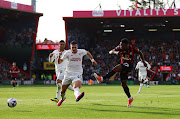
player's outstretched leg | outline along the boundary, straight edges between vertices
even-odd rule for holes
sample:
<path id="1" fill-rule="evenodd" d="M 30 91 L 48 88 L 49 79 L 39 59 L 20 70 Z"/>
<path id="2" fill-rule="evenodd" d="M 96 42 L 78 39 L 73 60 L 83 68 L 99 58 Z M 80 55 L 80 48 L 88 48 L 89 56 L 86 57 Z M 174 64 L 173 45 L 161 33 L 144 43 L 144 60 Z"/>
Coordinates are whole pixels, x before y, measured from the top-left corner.
<path id="1" fill-rule="evenodd" d="M 58 103 L 60 96 L 61 92 L 61 88 L 62 84 L 61 83 L 57 83 L 57 89 L 56 98 L 51 98 L 50 100 L 55 102 Z"/>
<path id="2" fill-rule="evenodd" d="M 77 102 L 82 98 L 84 97 L 84 92 L 80 93 L 80 89 L 81 88 L 78 87 L 74 88 L 74 94 L 76 98 L 76 102 Z"/>
<path id="3" fill-rule="evenodd" d="M 98 75 L 95 73 L 94 72 L 94 76 L 99 84 L 100 83 L 103 81 L 103 77 Z"/>
<path id="4" fill-rule="evenodd" d="M 65 93 L 62 93 L 61 96 L 62 97 L 60 101 L 59 99 L 59 103 L 58 101 L 57 106 L 60 106 L 66 98 L 65 95 Z"/>
<path id="5" fill-rule="evenodd" d="M 129 108 L 129 106 L 130 108 L 133 101 L 135 99 L 132 97 L 133 98 L 129 99 L 127 107 Z"/>
<path id="6" fill-rule="evenodd" d="M 76 101 L 77 103 L 80 99 L 84 97 L 84 92 L 82 92 L 76 99 Z"/>
<path id="7" fill-rule="evenodd" d="M 140 85 L 138 93 L 139 95 L 143 86 L 143 83 L 140 83 Z"/>

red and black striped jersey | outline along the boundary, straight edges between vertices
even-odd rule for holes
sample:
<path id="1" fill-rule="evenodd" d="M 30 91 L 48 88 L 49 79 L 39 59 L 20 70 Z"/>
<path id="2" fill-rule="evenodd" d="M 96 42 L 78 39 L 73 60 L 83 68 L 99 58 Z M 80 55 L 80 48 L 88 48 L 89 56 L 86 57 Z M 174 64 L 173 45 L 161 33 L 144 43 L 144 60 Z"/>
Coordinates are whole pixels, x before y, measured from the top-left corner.
<path id="1" fill-rule="evenodd" d="M 139 49 L 131 45 L 130 45 L 128 50 L 123 50 L 119 47 L 121 46 L 119 44 L 115 49 L 115 51 L 119 51 L 120 59 L 120 64 L 124 63 L 133 64 L 134 58 L 134 53 L 138 53 L 139 51 Z"/>

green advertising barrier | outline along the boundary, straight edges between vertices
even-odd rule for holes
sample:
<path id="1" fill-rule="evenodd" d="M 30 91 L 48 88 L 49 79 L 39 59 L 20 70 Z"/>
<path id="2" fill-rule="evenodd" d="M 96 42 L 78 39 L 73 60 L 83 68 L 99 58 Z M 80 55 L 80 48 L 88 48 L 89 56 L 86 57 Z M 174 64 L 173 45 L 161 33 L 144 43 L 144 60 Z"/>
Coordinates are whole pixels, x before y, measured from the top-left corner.
<path id="1" fill-rule="evenodd" d="M 34 84 L 44 84 L 44 81 L 34 81 Z"/>
<path id="2" fill-rule="evenodd" d="M 1 83 L 6 85 L 10 84 L 10 81 L 1 81 Z"/>

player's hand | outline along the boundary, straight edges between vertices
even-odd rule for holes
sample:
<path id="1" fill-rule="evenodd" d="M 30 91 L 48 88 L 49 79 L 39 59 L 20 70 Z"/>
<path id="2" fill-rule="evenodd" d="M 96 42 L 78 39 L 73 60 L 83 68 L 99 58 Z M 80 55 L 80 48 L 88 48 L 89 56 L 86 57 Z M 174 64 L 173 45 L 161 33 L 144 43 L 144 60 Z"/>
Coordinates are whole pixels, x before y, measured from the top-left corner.
<path id="1" fill-rule="evenodd" d="M 55 54 L 52 53 L 51 52 L 49 56 L 51 57 Z"/>
<path id="2" fill-rule="evenodd" d="M 119 51 L 112 50 L 108 52 L 110 53 L 108 54 L 114 54 L 118 55 Z"/>
<path id="3" fill-rule="evenodd" d="M 95 66 L 97 65 L 97 62 L 95 61 L 91 63 Z"/>

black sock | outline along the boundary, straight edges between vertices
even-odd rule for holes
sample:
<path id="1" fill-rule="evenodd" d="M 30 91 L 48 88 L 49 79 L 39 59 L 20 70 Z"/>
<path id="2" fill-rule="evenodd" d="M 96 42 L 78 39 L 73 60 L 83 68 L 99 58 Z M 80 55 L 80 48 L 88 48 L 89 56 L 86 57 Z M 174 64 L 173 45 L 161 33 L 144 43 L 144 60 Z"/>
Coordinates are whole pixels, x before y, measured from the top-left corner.
<path id="1" fill-rule="evenodd" d="M 127 86 L 123 86 L 124 91 L 128 97 L 129 99 L 131 97 L 128 86 L 126 85 Z"/>
<path id="2" fill-rule="evenodd" d="M 15 84 L 15 83 L 12 83 L 13 87 L 17 86 Z"/>
<path id="3" fill-rule="evenodd" d="M 108 79 L 113 76 L 116 72 L 113 70 L 111 71 L 107 74 L 104 76 L 103 77 L 104 80 L 108 78 Z"/>

